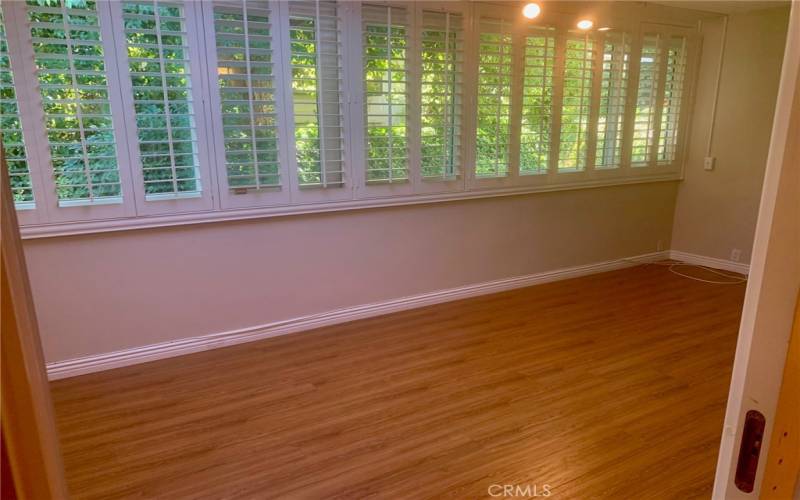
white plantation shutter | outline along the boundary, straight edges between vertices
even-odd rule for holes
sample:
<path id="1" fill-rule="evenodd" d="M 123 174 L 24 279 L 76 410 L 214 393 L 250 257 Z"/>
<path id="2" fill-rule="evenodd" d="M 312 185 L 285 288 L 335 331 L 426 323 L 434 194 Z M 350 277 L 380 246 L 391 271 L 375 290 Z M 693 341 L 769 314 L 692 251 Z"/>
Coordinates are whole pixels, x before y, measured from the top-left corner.
<path id="1" fill-rule="evenodd" d="M 14 79 L 11 69 L 2 5 L 0 5 L 0 131 L 5 152 L 12 194 L 17 208 L 31 208 L 35 206 L 31 175 L 28 165 L 28 160 L 20 117 Z"/>
<path id="2" fill-rule="evenodd" d="M 595 160 L 595 168 L 615 168 L 620 166 L 622 162 L 622 148 L 628 81 L 629 75 L 630 39 L 629 34 L 610 32 L 604 35 L 602 53 L 602 69 L 600 87 L 600 99 Z"/>
<path id="3" fill-rule="evenodd" d="M 462 84 L 463 72 L 463 15 L 450 12 L 436 12 L 423 10 L 420 38 L 421 62 L 420 101 L 421 105 L 420 120 L 420 160 L 421 176 L 423 180 L 438 180 L 454 178 L 460 173 L 461 163 Z"/>
<path id="4" fill-rule="evenodd" d="M 34 4 L 27 5 L 34 60 L 42 101 L 47 141 L 59 206 L 92 203 L 121 203 L 122 190 L 109 92 L 105 53 L 96 3 L 68 4 L 64 1 L 54 1 L 45 6 Z"/>
<path id="5" fill-rule="evenodd" d="M 409 159 L 407 122 L 408 116 L 408 94 L 409 72 L 407 64 L 409 39 L 409 12 L 404 8 L 364 4 L 362 8 L 365 121 L 366 149 L 366 182 L 371 183 L 403 183 L 409 181 Z"/>
<path id="6" fill-rule="evenodd" d="M 476 177 L 504 177 L 508 175 L 509 168 L 511 133 L 511 103 L 513 60 L 513 48 L 512 25 L 509 21 L 482 16 L 479 20 L 478 47 L 477 118 L 476 159 Z"/>
<path id="7" fill-rule="evenodd" d="M 666 39 L 666 73 L 664 85 L 664 95 L 662 103 L 657 159 L 657 163 L 672 163 L 676 158 L 676 151 L 679 135 L 679 125 L 681 113 L 681 106 L 684 96 L 687 62 L 687 40 L 685 36 L 673 35 Z"/>
<path id="8" fill-rule="evenodd" d="M 569 34 L 566 39 L 563 61 L 563 92 L 561 110 L 558 170 L 584 170 L 586 167 L 590 111 L 592 96 L 592 81 L 594 74 L 595 52 L 595 42 L 589 35 Z"/>
<path id="9" fill-rule="evenodd" d="M 128 71 L 132 87 L 138 144 L 146 200 L 177 198 L 183 195 L 196 196 L 202 191 L 200 177 L 196 127 L 196 114 L 192 91 L 190 64 L 190 49 L 187 38 L 186 16 L 184 3 L 154 0 L 122 3 L 122 16 L 128 56 Z"/>
<path id="10" fill-rule="evenodd" d="M 251 190 L 263 190 L 281 187 L 281 170 L 279 164 L 278 150 L 279 146 L 275 88 L 276 81 L 273 51 L 275 44 L 273 38 L 273 13 L 266 1 L 232 0 L 228 1 L 215 1 L 212 8 L 216 63 L 223 155 L 228 189 L 234 194 L 243 194 Z"/>
<path id="11" fill-rule="evenodd" d="M 16 200 L 24 224 L 105 220 L 100 226 L 124 225 L 130 216 L 173 216 L 194 220 L 218 217 L 212 213 L 241 208 L 246 216 L 326 210 L 345 200 L 343 207 L 373 205 L 379 198 L 422 195 L 431 200 L 458 198 L 456 191 L 555 188 L 565 185 L 610 184 L 624 177 L 666 176 L 677 172 L 682 157 L 695 44 L 692 28 L 635 17 L 616 25 L 640 26 L 635 37 L 619 31 L 572 32 L 574 17 L 558 12 L 535 22 L 523 21 L 517 8 L 500 4 L 313 0 L 32 0 L 2 3 L 0 30 L 0 120 Z"/>
<path id="12" fill-rule="evenodd" d="M 339 187 L 345 185 L 345 171 L 342 62 L 341 33 L 338 4 L 334 1 L 313 1 L 292 1 L 288 3 L 289 25 L 290 66 L 292 75 L 292 106 L 294 125 L 294 141 L 297 169 L 297 180 L 300 188 L 319 187 Z"/>
<path id="13" fill-rule="evenodd" d="M 633 126 L 633 133 L 631 159 L 632 166 L 644 166 L 649 163 L 650 153 L 656 139 L 655 132 L 658 101 L 658 89 L 661 58 L 661 36 L 656 33 L 645 33 L 643 36 L 640 60 L 638 86 Z"/>
<path id="14" fill-rule="evenodd" d="M 520 137 L 520 174 L 538 174 L 547 172 L 550 159 L 554 68 L 555 60 L 555 29 L 540 27 L 531 27 L 526 30 L 524 39 L 525 43 L 524 51 L 522 99 L 523 103 Z"/>

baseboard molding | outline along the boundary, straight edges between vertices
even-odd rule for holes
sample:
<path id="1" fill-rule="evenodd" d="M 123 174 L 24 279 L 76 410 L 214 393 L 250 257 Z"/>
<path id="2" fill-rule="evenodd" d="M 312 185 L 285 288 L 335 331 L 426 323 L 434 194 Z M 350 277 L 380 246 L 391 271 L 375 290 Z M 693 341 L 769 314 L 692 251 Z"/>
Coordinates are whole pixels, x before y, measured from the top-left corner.
<path id="1" fill-rule="evenodd" d="M 705 266 L 717 269 L 725 270 L 745 275 L 749 274 L 750 265 L 729 260 L 715 258 L 674 250 L 669 250 L 669 259 L 692 264 Z"/>
<path id="2" fill-rule="evenodd" d="M 65 378 L 223 347 L 386 314 L 461 299 L 614 270 L 635 265 L 635 261 L 648 262 L 666 259 L 671 255 L 668 250 L 608 261 L 474 284 L 374 303 L 345 308 L 231 331 L 160 343 L 51 363 L 47 365 L 48 376 L 52 380 Z"/>

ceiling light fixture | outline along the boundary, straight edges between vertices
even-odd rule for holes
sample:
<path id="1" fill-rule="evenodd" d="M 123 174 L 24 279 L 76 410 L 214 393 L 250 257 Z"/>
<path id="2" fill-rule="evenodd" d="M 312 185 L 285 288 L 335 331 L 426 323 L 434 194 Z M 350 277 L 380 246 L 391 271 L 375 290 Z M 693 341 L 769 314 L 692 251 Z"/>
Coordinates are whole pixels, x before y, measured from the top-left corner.
<path id="1" fill-rule="evenodd" d="M 607 31 L 611 30 L 611 27 L 607 27 L 601 27 L 596 30 L 600 31 Z"/>
<path id="2" fill-rule="evenodd" d="M 593 25 L 593 21 L 586 19 L 582 19 L 584 20 L 580 20 L 577 24 L 577 27 L 582 30 L 587 30 L 591 29 Z"/>
<path id="3" fill-rule="evenodd" d="M 536 3 L 529 3 L 524 6 L 522 13 L 525 17 L 529 19 L 534 19 L 539 15 L 541 11 L 541 7 Z"/>

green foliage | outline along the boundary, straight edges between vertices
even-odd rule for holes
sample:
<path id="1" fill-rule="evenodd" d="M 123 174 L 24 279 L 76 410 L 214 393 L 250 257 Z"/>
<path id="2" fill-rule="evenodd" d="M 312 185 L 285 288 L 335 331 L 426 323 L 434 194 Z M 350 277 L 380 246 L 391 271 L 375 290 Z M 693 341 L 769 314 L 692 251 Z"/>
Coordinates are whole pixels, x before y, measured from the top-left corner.
<path id="1" fill-rule="evenodd" d="M 587 37 L 580 38 L 568 38 L 566 42 L 563 84 L 563 93 L 561 113 L 560 143 L 558 169 L 584 169 L 586 162 L 586 147 L 588 140 L 588 126 L 591 96 L 592 74 L 593 41 Z"/>
<path id="2" fill-rule="evenodd" d="M 15 91 L 13 77 L 11 73 L 2 10 L 0 10 L 0 130 L 9 170 L 9 176 L 14 202 L 33 202 L 33 196 L 30 173 L 28 168 Z"/>
<path id="3" fill-rule="evenodd" d="M 541 173 L 547 171 L 549 158 L 551 133 L 552 97 L 553 90 L 552 85 L 554 61 L 554 49 L 555 39 L 551 36 L 527 36 L 525 47 L 525 59 L 523 89 L 523 104 L 520 139 L 520 173 Z"/>
<path id="4" fill-rule="evenodd" d="M 449 177 L 458 174 L 458 146 L 460 119 L 460 109 L 459 82 L 461 67 L 460 55 L 461 43 L 456 32 L 437 29 L 427 29 L 422 32 L 421 72 L 421 171 L 423 177 Z M 456 17 L 450 21 L 457 26 L 461 21 L 461 17 Z"/>
<path id="5" fill-rule="evenodd" d="M 280 177 L 278 163 L 278 143 L 275 114 L 274 77 L 272 73 L 269 18 L 256 12 L 247 11 L 247 33 L 250 37 L 245 37 L 244 14 L 240 8 L 221 7 L 214 10 L 218 67 L 218 81 L 222 106 L 222 119 L 227 175 L 230 188 L 258 188 L 280 186 Z"/>
<path id="6" fill-rule="evenodd" d="M 364 39 L 364 66 L 366 115 L 367 171 L 367 181 L 403 181 L 408 179 L 407 129 L 406 125 L 407 111 L 407 29 L 403 26 L 372 25 L 365 26 Z"/>
<path id="7" fill-rule="evenodd" d="M 196 137 L 189 71 L 189 55 L 184 34 L 185 28 L 182 8 L 172 5 L 154 5 L 139 3 L 124 3 L 122 8 L 137 126 L 140 154 L 146 194 L 192 192 L 200 189 L 197 165 Z"/>
<path id="8" fill-rule="evenodd" d="M 26 0 L 30 7 L 63 7 L 62 12 L 54 13 L 29 9 L 29 21 L 42 24 L 32 26 L 34 58 L 40 86 L 53 171 L 59 199 L 66 200 L 119 196 L 121 192 L 113 133 L 113 126 L 108 99 L 107 79 L 95 2 L 86 0 Z"/>
<path id="9" fill-rule="evenodd" d="M 479 38 L 478 86 L 477 104 L 476 176 L 504 176 L 508 169 L 509 158 L 511 95 L 512 65 L 512 36 L 507 33 L 480 33 Z"/>

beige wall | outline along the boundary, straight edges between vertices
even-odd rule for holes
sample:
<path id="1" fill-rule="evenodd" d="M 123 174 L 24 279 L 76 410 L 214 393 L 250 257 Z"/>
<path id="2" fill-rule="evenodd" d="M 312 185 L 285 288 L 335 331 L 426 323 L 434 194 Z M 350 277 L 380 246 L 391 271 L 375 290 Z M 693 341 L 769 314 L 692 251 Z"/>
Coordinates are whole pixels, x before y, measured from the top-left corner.
<path id="1" fill-rule="evenodd" d="M 655 183 L 412 206 L 156 229 L 25 241 L 25 248 L 47 362 L 51 362 L 263 324 L 309 314 L 486 281 L 653 252 L 660 240 L 669 249 L 677 182 Z"/>
<path id="2" fill-rule="evenodd" d="M 722 18 L 704 21 L 703 46 L 691 137 L 685 172 L 685 180 L 679 188 L 675 214 L 672 249 L 722 259 L 731 259 L 731 249 L 739 248 L 742 252 L 741 262 L 749 263 L 774 112 L 789 13 L 789 7 L 781 7 L 730 16 L 711 154 L 716 157 L 716 169 L 710 172 L 702 169 L 706 151 L 718 64 L 722 27 Z"/>

